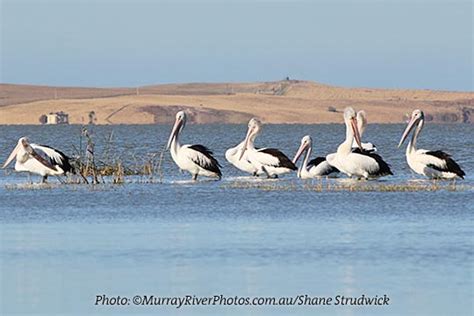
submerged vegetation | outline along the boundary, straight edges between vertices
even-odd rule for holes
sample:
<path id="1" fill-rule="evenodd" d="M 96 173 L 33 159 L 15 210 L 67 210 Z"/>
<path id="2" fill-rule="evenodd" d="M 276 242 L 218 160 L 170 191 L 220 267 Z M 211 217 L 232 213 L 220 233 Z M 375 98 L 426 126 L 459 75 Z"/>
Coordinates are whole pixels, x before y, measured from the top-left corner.
<path id="1" fill-rule="evenodd" d="M 224 185 L 224 188 L 231 189 L 256 189 L 266 191 L 302 191 L 325 192 L 337 192 L 341 191 L 356 192 L 407 192 L 430 191 L 464 191 L 474 189 L 471 185 L 458 185 L 453 181 L 449 182 L 445 181 L 427 180 L 418 182 L 394 183 L 389 184 L 380 182 L 351 180 L 350 179 L 345 183 L 341 182 L 330 182 L 323 179 L 317 182 L 307 181 L 300 183 L 282 183 L 274 182 L 270 183 L 260 182 L 250 182 L 240 181 Z"/>

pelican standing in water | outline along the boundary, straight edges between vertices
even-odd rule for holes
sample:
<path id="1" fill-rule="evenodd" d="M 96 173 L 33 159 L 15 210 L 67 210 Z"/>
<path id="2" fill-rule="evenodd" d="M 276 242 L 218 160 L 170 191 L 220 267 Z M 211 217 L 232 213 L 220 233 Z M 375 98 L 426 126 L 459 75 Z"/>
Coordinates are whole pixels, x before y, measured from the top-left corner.
<path id="1" fill-rule="evenodd" d="M 328 163 L 350 177 L 355 176 L 355 177 L 369 179 L 393 174 L 389 166 L 379 155 L 363 150 L 359 133 L 356 114 L 353 108 L 350 107 L 345 109 L 344 114 L 344 119 L 346 127 L 346 139 L 338 148 L 336 153 L 326 156 Z M 354 139 L 360 149 L 353 151 L 352 146 Z"/>
<path id="2" fill-rule="evenodd" d="M 424 125 L 424 114 L 422 110 L 417 109 L 412 112 L 411 118 L 404 132 L 398 145 L 400 147 L 413 129 L 416 127 L 408 144 L 406 151 L 406 157 L 409 167 L 415 172 L 433 179 L 447 179 L 464 178 L 465 173 L 456 162 L 452 159 L 450 155 L 440 150 L 434 151 L 430 151 L 422 149 L 416 149 L 417 138 L 421 131 Z"/>
<path id="3" fill-rule="evenodd" d="M 74 172 L 74 171 L 67 156 L 59 150 L 43 145 L 34 144 L 29 142 L 28 138 L 24 137 L 19 139 L 17 144 L 4 164 L 1 168 L 5 168 L 16 158 L 15 170 L 19 172 L 26 172 L 36 174 L 42 176 L 42 183 L 46 182 L 48 176 L 56 175 L 63 175 L 69 172 Z"/>
<path id="4" fill-rule="evenodd" d="M 361 140 L 362 140 L 363 135 L 367 125 L 367 121 L 366 112 L 362 110 L 357 112 L 357 125 L 359 133 Z M 368 152 L 376 152 L 377 150 L 376 146 L 373 144 L 369 142 L 362 142 L 361 144 L 363 149 Z M 352 147 L 354 149 L 358 149 L 358 146 L 355 140 L 355 138 Z"/>
<path id="5" fill-rule="evenodd" d="M 254 176 L 258 176 L 258 169 L 249 161 L 247 156 L 248 152 L 245 152 L 241 159 L 238 159 L 245 145 L 245 140 L 236 146 L 229 149 L 225 152 L 225 157 L 229 163 L 230 163 L 240 170 L 251 174 Z"/>
<path id="6" fill-rule="evenodd" d="M 222 175 L 218 161 L 213 157 L 213 153 L 206 147 L 202 145 L 180 145 L 178 138 L 186 123 L 186 115 L 184 111 L 179 111 L 176 115 L 176 119 L 167 144 L 167 150 L 170 150 L 172 158 L 176 164 L 181 170 L 185 170 L 191 173 L 193 180 L 197 180 L 198 175 L 217 178 L 220 179 Z"/>
<path id="7" fill-rule="evenodd" d="M 244 143 L 243 149 L 238 156 L 240 161 L 247 153 L 247 158 L 256 169 L 258 173 L 266 174 L 268 178 L 272 177 L 277 178 L 279 175 L 291 172 L 297 170 L 297 168 L 293 162 L 284 154 L 280 150 L 272 148 L 266 148 L 256 149 L 254 145 L 255 138 L 261 132 L 262 124 L 257 118 L 252 118 L 248 124 L 248 131 Z"/>
<path id="8" fill-rule="evenodd" d="M 305 156 L 302 164 L 298 170 L 297 175 L 299 178 L 304 179 L 317 178 L 317 177 L 334 175 L 340 172 L 338 169 L 332 166 L 327 162 L 325 157 L 317 157 L 309 161 L 310 156 L 312 151 L 312 139 L 308 134 L 302 138 L 300 147 L 297 152 L 292 162 L 296 164 L 301 155 L 305 152 Z"/>

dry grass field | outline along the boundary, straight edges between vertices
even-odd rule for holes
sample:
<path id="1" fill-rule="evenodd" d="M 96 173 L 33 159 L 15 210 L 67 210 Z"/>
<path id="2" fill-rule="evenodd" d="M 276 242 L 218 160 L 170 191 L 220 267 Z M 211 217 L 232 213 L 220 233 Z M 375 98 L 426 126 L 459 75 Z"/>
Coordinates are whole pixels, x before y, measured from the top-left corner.
<path id="1" fill-rule="evenodd" d="M 400 90 L 336 87 L 308 81 L 285 80 L 275 82 L 253 83 L 211 83 L 167 84 L 134 88 L 92 88 L 58 87 L 0 84 L 0 124 L 39 124 L 39 117 L 50 112 L 64 111 L 69 114 L 70 124 L 83 124 L 88 122 L 90 112 L 94 111 L 97 124 L 135 124 L 168 123 L 174 120 L 174 113 L 179 109 L 186 109 L 190 115 L 190 121 L 196 123 L 226 122 L 231 123 L 242 123 L 254 116 L 258 117 L 266 123 L 338 123 L 342 121 L 341 112 L 347 105 L 367 111 L 371 123 L 402 123 L 414 108 L 424 109 L 428 119 L 439 122 L 472 122 L 474 118 L 474 92 L 456 92 L 425 90 Z"/>

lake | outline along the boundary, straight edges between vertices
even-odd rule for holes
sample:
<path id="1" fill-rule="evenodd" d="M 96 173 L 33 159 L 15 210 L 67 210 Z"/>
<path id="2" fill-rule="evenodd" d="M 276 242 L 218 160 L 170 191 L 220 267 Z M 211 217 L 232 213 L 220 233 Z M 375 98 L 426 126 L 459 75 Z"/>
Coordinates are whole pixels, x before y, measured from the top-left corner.
<path id="1" fill-rule="evenodd" d="M 255 179 L 246 176 L 225 161 L 224 152 L 245 138 L 246 125 L 186 125 L 180 143 L 201 143 L 211 148 L 222 165 L 223 177 L 222 181 L 209 181 L 204 178 L 194 184 L 189 174 L 179 172 L 167 152 L 164 156 L 162 180 L 147 184 L 140 176 L 128 177 L 124 185 L 62 185 L 53 177 L 48 186 L 27 186 L 28 176 L 7 170 L 0 170 L 1 286 L 0 314 L 57 315 L 127 314 L 200 315 L 469 315 L 473 313 L 473 254 L 474 238 L 473 171 L 474 125 L 442 125 L 427 123 L 419 141 L 419 148 L 446 150 L 451 153 L 467 174 L 466 179 L 455 184 L 440 182 L 446 189 L 430 191 L 398 192 L 334 190 L 313 190 L 309 188 L 320 183 L 335 185 L 347 183 L 346 179 L 300 181 L 294 173 L 277 180 Z M 228 297 L 332 297 L 389 296 L 390 304 L 386 306 L 235 306 L 137 306 L 133 304 L 122 306 L 95 305 L 97 295 L 132 298 L 136 295 L 212 297 L 219 294 Z M 171 127 L 167 125 L 131 126 L 89 126 L 95 142 L 97 155 L 107 154 L 131 164 L 139 157 L 159 155 L 166 143 Z M 267 125 L 255 145 L 279 148 L 293 158 L 303 135 L 313 136 L 313 156 L 333 153 L 345 136 L 343 125 Z M 368 125 L 363 141 L 375 142 L 381 155 L 390 164 L 395 175 L 369 182 L 370 186 L 419 183 L 431 186 L 433 182 L 411 173 L 405 161 L 405 148 L 396 149 L 405 125 Z M 81 126 L 0 126 L 0 159 L 2 164 L 21 136 L 28 136 L 32 142 L 51 145 L 71 155 L 85 147 L 80 142 Z"/>

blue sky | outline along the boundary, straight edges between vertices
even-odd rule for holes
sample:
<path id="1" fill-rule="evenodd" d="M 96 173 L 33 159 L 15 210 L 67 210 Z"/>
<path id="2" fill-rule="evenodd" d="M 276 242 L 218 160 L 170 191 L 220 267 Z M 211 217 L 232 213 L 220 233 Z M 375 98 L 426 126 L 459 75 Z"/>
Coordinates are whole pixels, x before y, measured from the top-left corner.
<path id="1" fill-rule="evenodd" d="M 82 86 L 131 86 L 160 83 L 181 82 L 224 82 L 279 80 L 287 76 L 342 86 L 443 89 L 448 90 L 473 90 L 473 41 L 472 20 L 473 9 L 471 1 L 407 1 L 352 1 L 348 0 L 320 1 L 248 1 L 224 0 L 220 1 L 70 0 L 55 1 L 41 0 L 1 0 L 1 82 Z"/>

